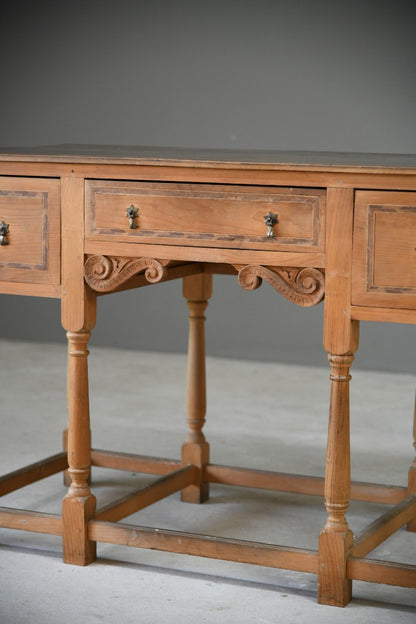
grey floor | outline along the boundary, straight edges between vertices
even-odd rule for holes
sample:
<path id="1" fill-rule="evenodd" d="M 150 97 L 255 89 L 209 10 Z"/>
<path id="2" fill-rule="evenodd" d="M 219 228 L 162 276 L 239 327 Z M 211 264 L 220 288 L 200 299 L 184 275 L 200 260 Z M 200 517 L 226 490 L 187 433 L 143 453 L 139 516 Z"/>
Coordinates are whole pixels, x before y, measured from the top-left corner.
<path id="1" fill-rule="evenodd" d="M 0 624 L 111 623 L 169 624 L 180 623 L 315 623 L 360 622 L 367 623 L 416 622 L 416 590 L 354 582 L 354 600 L 343 610 L 316 604 L 316 578 L 312 575 L 103 544 L 98 546 L 98 562 L 84 568 L 62 564 L 60 541 L 58 537 L 0 529 Z M 324 473 L 329 386 L 327 369 L 208 358 L 207 369 L 209 395 L 206 434 L 211 444 L 211 461 L 320 476 Z M 98 348 L 92 345 L 90 359 L 91 410 L 94 446 L 176 458 L 184 436 L 185 356 Z M 5 473 L 58 451 L 66 417 L 65 382 L 66 352 L 62 345 L 0 341 L 1 435 L 0 472 Z M 201 506 L 182 504 L 176 494 L 128 519 L 131 523 L 314 548 L 325 518 L 323 501 L 318 498 L 212 485 L 210 501 Z M 353 370 L 352 397 L 352 479 L 404 485 L 412 454 L 412 422 L 414 379 L 408 375 Z M 60 474 L 2 498 L 2 505 L 58 512 L 64 491 Z M 96 469 L 93 473 L 93 489 L 100 505 L 150 479 L 146 476 Z M 401 530 L 372 553 L 376 557 L 412 563 L 416 562 L 416 535 Z M 356 532 L 384 510 L 383 506 L 352 502 L 348 516 L 351 528 Z"/>

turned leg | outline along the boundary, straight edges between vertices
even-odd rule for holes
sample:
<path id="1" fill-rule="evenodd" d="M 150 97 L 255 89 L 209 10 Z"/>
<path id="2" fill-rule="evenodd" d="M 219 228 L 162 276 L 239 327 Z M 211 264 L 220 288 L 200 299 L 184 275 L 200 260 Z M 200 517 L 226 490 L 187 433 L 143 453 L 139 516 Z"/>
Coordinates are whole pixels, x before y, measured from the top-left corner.
<path id="1" fill-rule="evenodd" d="M 88 521 L 95 514 L 96 502 L 95 497 L 91 494 L 88 483 L 90 468 L 90 433 L 87 360 L 88 353 L 87 346 L 90 334 L 87 330 L 78 332 L 67 332 L 68 344 L 68 410 L 69 414 L 68 427 L 68 473 L 71 479 L 71 484 L 67 494 L 63 501 L 63 554 L 65 562 L 80 565 L 87 565 L 96 559 L 96 544 L 88 539 Z"/>
<path id="2" fill-rule="evenodd" d="M 88 481 L 90 469 L 90 432 L 88 387 L 87 348 L 90 332 L 96 324 L 96 295 L 84 282 L 84 227 L 85 185 L 82 177 L 62 177 L 61 184 L 62 250 L 62 295 L 61 300 L 62 326 L 67 330 L 68 346 L 67 392 L 68 398 L 68 431 L 67 435 L 68 471 L 71 481 L 70 486 L 62 506 L 63 557 L 65 562 L 80 565 L 86 565 L 96 559 L 96 545 L 88 539 L 88 523 L 95 513 L 96 501 L 89 488 Z"/>
<path id="3" fill-rule="evenodd" d="M 408 495 L 416 494 L 416 454 L 409 470 L 408 479 Z M 413 445 L 416 453 L 416 397 L 415 399 L 414 413 L 413 424 Z M 407 530 L 409 531 L 416 532 L 416 517 L 407 524 Z"/>
<path id="4" fill-rule="evenodd" d="M 205 422 L 206 406 L 205 344 L 204 327 L 205 318 L 204 314 L 212 289 L 212 276 L 204 273 L 184 278 L 183 285 L 183 291 L 190 312 L 189 321 L 188 363 L 187 382 L 187 413 L 188 433 L 182 448 L 182 465 L 191 464 L 200 468 L 198 483 L 187 487 L 182 492 L 182 500 L 186 502 L 201 503 L 209 499 L 209 484 L 203 482 L 203 466 L 209 463 L 209 446 L 202 431 Z"/>
<path id="5" fill-rule="evenodd" d="M 345 517 L 349 505 L 350 491 L 350 442 L 349 419 L 349 370 L 353 360 L 353 354 L 337 355 L 329 354 L 329 360 L 331 367 L 331 386 L 330 407 L 325 484 L 325 503 L 328 514 L 327 520 L 319 540 L 319 560 L 318 601 L 322 603 L 337 606 L 344 606 L 351 600 L 352 584 L 346 575 L 346 562 L 352 548 L 353 536 Z"/>
<path id="6" fill-rule="evenodd" d="M 67 428 L 63 430 L 62 439 L 62 445 L 63 451 L 68 452 L 68 430 Z M 63 471 L 63 482 L 64 486 L 69 487 L 70 487 L 71 483 L 71 478 L 68 470 Z M 91 469 L 88 480 L 89 485 L 91 482 Z"/>

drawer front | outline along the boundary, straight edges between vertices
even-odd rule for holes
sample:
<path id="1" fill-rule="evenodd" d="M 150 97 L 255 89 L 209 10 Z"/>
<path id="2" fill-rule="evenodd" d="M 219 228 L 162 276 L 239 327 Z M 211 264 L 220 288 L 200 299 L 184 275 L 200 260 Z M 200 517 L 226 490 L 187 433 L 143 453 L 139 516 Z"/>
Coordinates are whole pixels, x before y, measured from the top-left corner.
<path id="1" fill-rule="evenodd" d="M 317 189 L 299 189 L 267 187 L 222 186 L 218 185 L 103 181 L 87 180 L 86 185 L 86 239 L 96 240 L 194 246 L 287 251 L 311 251 L 322 252 L 324 248 L 325 191 Z M 268 213 L 277 214 L 278 223 L 271 228 L 275 237 L 269 237 L 265 217 Z M 130 223 L 127 212 L 130 206 L 137 214 Z"/>
<path id="2" fill-rule="evenodd" d="M 0 281 L 56 285 L 60 284 L 60 182 L 54 179 L 0 177 Z"/>
<path id="3" fill-rule="evenodd" d="M 416 192 L 379 192 L 361 191 L 356 193 L 354 225 L 353 282 L 352 302 L 357 305 L 380 306 L 398 308 L 416 308 Z"/>

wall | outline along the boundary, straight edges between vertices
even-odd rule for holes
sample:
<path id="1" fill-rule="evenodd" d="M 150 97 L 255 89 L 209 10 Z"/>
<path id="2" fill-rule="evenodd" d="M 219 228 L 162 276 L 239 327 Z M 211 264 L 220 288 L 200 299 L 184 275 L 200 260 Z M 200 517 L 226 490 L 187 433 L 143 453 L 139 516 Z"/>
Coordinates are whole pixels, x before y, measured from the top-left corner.
<path id="1" fill-rule="evenodd" d="M 18 146 L 57 143 L 113 143 L 209 147 L 391 152 L 415 152 L 416 40 L 414 34 L 415 2 L 400 0 L 392 1 L 247 0 L 99 2 L 45 2 L 13 4 L 2 10 L 0 126 L 0 144 Z M 207 329 L 210 354 L 321 365 L 326 361 L 321 345 L 322 307 L 306 311 L 290 305 L 266 285 L 254 293 L 241 292 L 235 279 L 223 276 L 216 278 Z M 98 324 L 92 343 L 148 349 L 182 351 L 186 344 L 186 313 L 179 283 L 170 283 L 139 291 L 101 298 Z M 415 329 L 406 326 L 362 323 L 361 344 L 356 367 L 414 371 Z M 57 301 L 0 296 L 1 314 L 0 337 L 63 341 Z"/>

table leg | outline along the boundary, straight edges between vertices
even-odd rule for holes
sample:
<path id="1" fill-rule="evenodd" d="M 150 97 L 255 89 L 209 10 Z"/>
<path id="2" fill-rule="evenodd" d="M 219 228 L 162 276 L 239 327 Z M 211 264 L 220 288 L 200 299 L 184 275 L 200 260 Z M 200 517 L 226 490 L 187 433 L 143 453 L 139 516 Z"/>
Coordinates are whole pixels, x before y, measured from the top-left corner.
<path id="1" fill-rule="evenodd" d="M 63 501 L 63 556 L 66 563 L 81 565 L 87 565 L 96 559 L 96 544 L 88 539 L 88 521 L 95 514 L 96 502 L 95 497 L 91 494 L 88 482 L 90 467 L 90 442 L 91 438 L 89 414 L 88 379 L 87 359 L 88 353 L 87 346 L 90 334 L 87 330 L 78 332 L 67 332 L 68 344 L 68 409 L 69 413 L 68 430 L 68 472 L 71 479 L 71 484 L 67 494 Z"/>
<path id="2" fill-rule="evenodd" d="M 331 367 L 331 389 L 325 485 L 325 501 L 328 517 L 319 541 L 319 562 L 318 599 L 320 603 L 338 606 L 344 606 L 351 600 L 352 584 L 346 575 L 346 562 L 352 548 L 353 536 L 345 517 L 349 505 L 350 491 L 350 445 L 349 410 L 349 383 L 350 377 L 349 370 L 353 360 L 353 355 L 349 353 L 342 355 L 335 355 L 329 354 L 329 360 Z"/>
<path id="3" fill-rule="evenodd" d="M 88 480 L 90 469 L 90 432 L 89 411 L 87 349 L 90 333 L 96 323 L 96 296 L 84 282 L 84 223 L 85 185 L 82 177 L 70 176 L 61 179 L 62 242 L 62 325 L 67 330 L 68 346 L 68 427 L 67 442 L 69 473 L 71 484 L 62 505 L 63 553 L 65 562 L 80 565 L 86 565 L 95 560 L 95 543 L 88 540 L 88 521 L 94 515 L 96 502 L 89 489 Z"/>
<path id="4" fill-rule="evenodd" d="M 192 464 L 200 469 L 199 482 L 189 486 L 182 491 L 182 500 L 186 502 L 199 503 L 205 502 L 209 496 L 209 484 L 203 482 L 203 466 L 209 463 L 209 445 L 202 431 L 205 422 L 206 406 L 205 340 L 204 329 L 205 318 L 204 313 L 208 304 L 208 300 L 212 292 L 212 275 L 202 273 L 194 276 L 185 277 L 183 281 L 183 291 L 190 312 L 189 321 L 188 361 L 187 382 L 187 413 L 188 433 L 182 448 L 182 465 Z"/>

